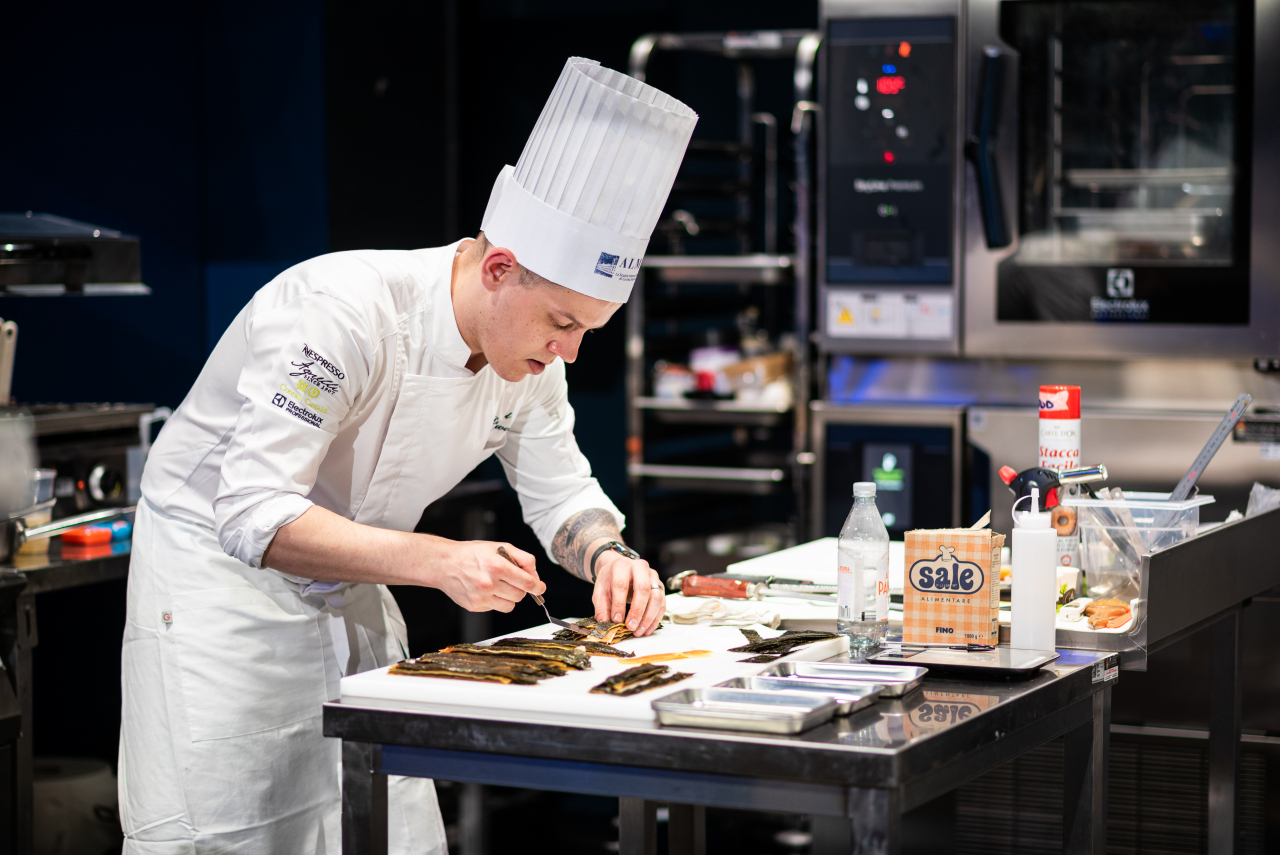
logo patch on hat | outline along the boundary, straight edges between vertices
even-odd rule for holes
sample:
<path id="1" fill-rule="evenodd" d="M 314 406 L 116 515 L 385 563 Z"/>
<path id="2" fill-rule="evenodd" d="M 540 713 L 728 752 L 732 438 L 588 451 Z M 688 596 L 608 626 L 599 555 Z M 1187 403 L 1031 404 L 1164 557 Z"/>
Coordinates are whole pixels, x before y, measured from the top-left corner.
<path id="1" fill-rule="evenodd" d="M 611 278 L 612 278 L 616 269 L 619 260 L 619 256 L 602 252 L 595 266 L 594 273 Z"/>

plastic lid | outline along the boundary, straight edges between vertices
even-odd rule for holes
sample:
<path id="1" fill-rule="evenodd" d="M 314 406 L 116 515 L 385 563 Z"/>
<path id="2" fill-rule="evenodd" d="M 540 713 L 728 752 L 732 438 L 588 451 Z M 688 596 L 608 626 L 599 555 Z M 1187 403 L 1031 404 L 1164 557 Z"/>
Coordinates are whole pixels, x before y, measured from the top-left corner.
<path id="1" fill-rule="evenodd" d="M 855 482 L 852 494 L 856 497 L 876 496 L 876 483 L 864 481 L 862 482 Z"/>
<path id="2" fill-rule="evenodd" d="M 1049 529 L 1051 525 L 1051 516 L 1047 511 L 1043 512 L 1039 511 L 1040 503 L 1040 498 L 1038 486 L 1032 483 L 1029 495 L 1020 498 L 1013 504 L 1012 515 L 1015 527 L 1019 529 Z M 1019 503 L 1029 500 L 1030 511 L 1019 512 L 1017 507 Z"/>
<path id="3" fill-rule="evenodd" d="M 1046 512 L 1020 512 L 1014 515 L 1015 524 L 1017 528 L 1026 529 L 1049 529 L 1051 526 L 1051 515 Z"/>

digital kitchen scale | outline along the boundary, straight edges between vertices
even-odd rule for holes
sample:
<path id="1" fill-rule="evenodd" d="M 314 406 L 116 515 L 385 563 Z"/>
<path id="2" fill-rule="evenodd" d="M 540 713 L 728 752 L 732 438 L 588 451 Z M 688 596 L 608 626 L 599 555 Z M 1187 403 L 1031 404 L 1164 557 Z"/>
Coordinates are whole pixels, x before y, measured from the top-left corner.
<path id="1" fill-rule="evenodd" d="M 937 647 L 912 646 L 888 647 L 866 657 L 866 661 L 879 664 L 908 664 L 929 668 L 932 673 L 953 673 L 974 678 L 1024 677 L 1031 676 L 1043 666 L 1059 658 L 1058 651 L 1019 649 L 1001 646 L 985 651 L 969 651 Z"/>

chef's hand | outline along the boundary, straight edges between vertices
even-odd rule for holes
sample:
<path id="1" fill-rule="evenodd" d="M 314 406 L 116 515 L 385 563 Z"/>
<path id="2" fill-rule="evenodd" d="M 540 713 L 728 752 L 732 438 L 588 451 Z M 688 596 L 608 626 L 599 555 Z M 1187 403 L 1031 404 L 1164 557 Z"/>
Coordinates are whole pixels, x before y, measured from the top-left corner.
<path id="1" fill-rule="evenodd" d="M 469 611 L 476 612 L 494 610 L 508 613 L 528 593 L 542 595 L 547 588 L 537 575 L 534 556 L 509 544 L 483 541 L 468 541 L 456 543 L 457 551 L 452 557 L 450 571 L 445 574 L 438 585 L 453 601 Z M 497 553 L 500 546 L 513 559 L 513 563 Z"/>
<path id="2" fill-rule="evenodd" d="M 617 623 L 623 622 L 625 612 L 626 625 L 637 636 L 643 636 L 652 632 L 665 612 L 665 596 L 660 577 L 643 559 L 630 559 L 611 550 L 601 554 L 596 563 L 596 579 L 592 600 L 595 607 L 595 619 Z M 628 599 L 631 606 L 627 610 Z"/>

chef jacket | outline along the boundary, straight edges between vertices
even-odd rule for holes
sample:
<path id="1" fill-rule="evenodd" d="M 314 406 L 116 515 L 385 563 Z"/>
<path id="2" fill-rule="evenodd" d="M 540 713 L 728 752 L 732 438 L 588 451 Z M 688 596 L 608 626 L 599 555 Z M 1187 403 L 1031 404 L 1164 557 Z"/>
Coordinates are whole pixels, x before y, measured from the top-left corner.
<path id="1" fill-rule="evenodd" d="M 573 515 L 593 507 L 610 511 L 622 527 L 624 518 L 600 488 L 573 437 L 575 414 L 568 402 L 564 363 L 557 359 L 542 373 L 513 383 L 500 379 L 489 365 L 474 374 L 464 366 L 472 354 L 457 328 L 451 297 L 451 271 L 459 244 L 412 251 L 353 251 L 317 257 L 286 270 L 257 292 L 224 333 L 193 387 L 151 448 L 140 488 L 146 501 L 165 513 L 212 528 L 225 553 L 257 568 L 276 531 L 315 504 L 361 524 L 412 531 L 425 507 L 445 494 L 481 461 L 496 452 L 521 501 L 524 517 L 548 552 L 555 532 Z"/>

